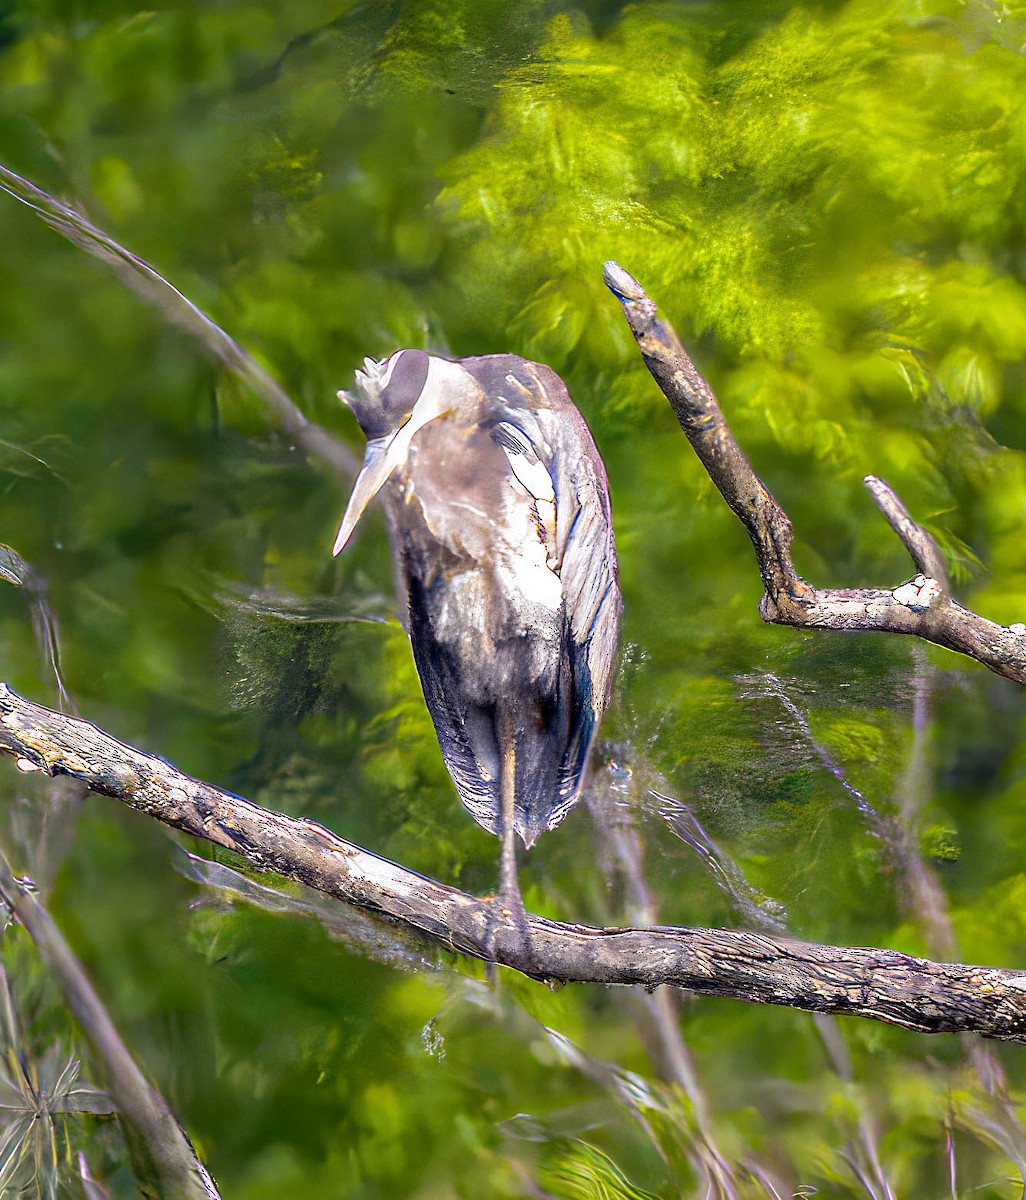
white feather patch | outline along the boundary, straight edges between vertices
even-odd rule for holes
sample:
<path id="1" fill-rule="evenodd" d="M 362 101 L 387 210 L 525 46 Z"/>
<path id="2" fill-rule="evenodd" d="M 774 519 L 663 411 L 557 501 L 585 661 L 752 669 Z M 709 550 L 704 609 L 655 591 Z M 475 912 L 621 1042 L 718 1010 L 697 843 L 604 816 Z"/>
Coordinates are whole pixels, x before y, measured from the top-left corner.
<path id="1" fill-rule="evenodd" d="M 549 570 L 556 571 L 559 561 L 556 545 L 556 500 L 554 484 L 551 476 L 532 445 L 520 429 L 504 421 L 496 427 L 495 440 L 504 453 L 514 477 L 533 500 L 537 526 L 546 548 L 546 565 Z"/>

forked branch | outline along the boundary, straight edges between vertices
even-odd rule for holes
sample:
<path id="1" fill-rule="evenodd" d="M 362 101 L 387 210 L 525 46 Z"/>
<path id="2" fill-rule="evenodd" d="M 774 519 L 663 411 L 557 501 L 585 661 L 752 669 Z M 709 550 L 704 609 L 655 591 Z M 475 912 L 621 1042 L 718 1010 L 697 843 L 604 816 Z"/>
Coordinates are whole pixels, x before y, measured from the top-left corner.
<path id="1" fill-rule="evenodd" d="M 604 271 L 605 283 L 620 302 L 645 362 L 672 407 L 683 430 L 714 484 L 746 529 L 754 547 L 765 591 L 759 609 L 765 621 L 805 628 L 911 634 L 971 657 L 996 673 L 1020 683 L 1026 683 L 1026 624 L 999 625 L 959 605 L 948 592 L 943 557 L 929 533 L 912 520 L 898 496 L 885 482 L 870 474 L 865 483 L 888 521 L 909 552 L 919 573 L 892 589 L 835 589 L 814 587 L 799 577 L 791 559 L 792 526 L 789 518 L 762 482 L 733 436 L 707 382 L 699 374 L 672 327 L 659 316 L 656 306 L 638 282 L 615 262 L 607 262 Z"/>
<path id="2" fill-rule="evenodd" d="M 88 722 L 32 704 L 0 684 L 0 751 L 15 757 L 19 768 L 69 776 L 174 828 L 232 850 L 259 870 L 272 870 L 345 902 L 368 907 L 422 931 L 447 948 L 484 960 L 491 940 L 496 961 L 530 974 L 557 981 L 654 986 L 668 984 L 709 995 L 875 1019 L 923 1032 L 968 1032 L 1026 1042 L 1026 972 L 934 962 L 888 950 L 817 945 L 748 932 L 699 928 L 596 928 L 529 916 L 531 963 L 524 962 L 520 930 L 511 923 L 489 936 L 491 904 L 369 853 L 315 823 L 275 812 L 185 775 L 166 762 L 121 743 Z"/>

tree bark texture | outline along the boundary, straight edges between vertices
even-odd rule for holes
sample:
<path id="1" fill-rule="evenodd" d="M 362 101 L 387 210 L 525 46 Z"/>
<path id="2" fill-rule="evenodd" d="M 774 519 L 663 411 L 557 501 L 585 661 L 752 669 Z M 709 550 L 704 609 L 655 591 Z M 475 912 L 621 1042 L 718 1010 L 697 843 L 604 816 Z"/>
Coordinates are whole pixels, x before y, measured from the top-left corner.
<path id="1" fill-rule="evenodd" d="M 554 981 L 653 986 L 669 984 L 697 993 L 820 1012 L 861 1016 L 927 1033 L 968 1032 L 1014 1041 L 1026 1041 L 1026 972 L 930 961 L 890 950 L 819 945 L 755 933 L 702 928 L 598 928 L 528 916 L 530 962 L 525 961 L 520 930 L 510 923 L 494 931 L 494 905 L 372 854 L 311 821 L 272 811 L 184 774 L 165 761 L 121 743 L 91 723 L 33 704 L 0 684 L 0 750 L 14 757 L 20 769 L 72 777 L 178 830 L 229 849 L 260 870 L 274 871 L 345 902 L 367 907 L 419 929 L 449 949 L 481 959 L 490 958 L 527 974 Z"/>
<path id="2" fill-rule="evenodd" d="M 656 306 L 635 278 L 613 261 L 605 263 L 605 284 L 619 301 L 646 365 L 671 405 L 684 432 L 714 484 L 747 531 L 754 548 L 765 591 L 759 609 L 765 621 L 799 627 L 858 632 L 872 631 L 911 634 L 971 657 L 994 672 L 1020 683 L 1026 683 L 1026 624 L 999 625 L 959 605 L 948 593 L 943 558 L 929 533 L 913 521 L 898 496 L 882 479 L 868 475 L 865 482 L 886 519 L 909 551 L 919 573 L 892 589 L 818 589 L 799 577 L 791 559 L 792 522 L 762 482 L 732 434 L 710 388 L 689 357 L 672 327 L 659 316 Z"/>

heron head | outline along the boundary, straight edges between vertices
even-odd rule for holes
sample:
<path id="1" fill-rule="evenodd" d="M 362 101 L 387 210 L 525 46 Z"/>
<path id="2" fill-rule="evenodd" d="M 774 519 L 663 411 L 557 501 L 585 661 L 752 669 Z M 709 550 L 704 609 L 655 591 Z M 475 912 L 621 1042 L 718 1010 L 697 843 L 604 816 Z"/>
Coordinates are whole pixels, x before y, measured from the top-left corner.
<path id="1" fill-rule="evenodd" d="M 411 415 L 424 389 L 428 374 L 430 355 L 423 350 L 401 349 L 386 358 L 376 361 L 368 357 L 364 361 L 364 370 L 355 373 L 356 394 L 339 393 L 340 397 L 349 405 L 368 440 L 372 441 L 396 432 Z"/>
<path id="2" fill-rule="evenodd" d="M 429 369 L 433 360 L 424 350 L 403 349 L 382 360 L 364 359 L 364 370 L 356 372 L 356 393 L 338 393 L 350 407 L 368 440 L 364 462 L 356 481 L 333 548 L 336 556 L 346 545 L 363 511 L 392 475 L 406 460 L 413 437 L 420 428 L 443 413 L 434 391 L 427 388 Z"/>

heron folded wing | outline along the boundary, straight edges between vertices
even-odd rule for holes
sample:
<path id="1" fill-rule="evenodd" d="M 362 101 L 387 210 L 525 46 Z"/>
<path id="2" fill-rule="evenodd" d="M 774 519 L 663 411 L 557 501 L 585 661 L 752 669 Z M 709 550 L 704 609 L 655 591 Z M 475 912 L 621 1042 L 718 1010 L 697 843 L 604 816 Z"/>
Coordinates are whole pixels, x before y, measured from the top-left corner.
<path id="1" fill-rule="evenodd" d="M 540 364 L 524 364 L 518 369 L 515 382 L 533 394 L 535 405 L 498 427 L 492 435 L 506 453 L 517 479 L 536 496 L 551 487 L 555 503 L 549 507 L 546 535 L 550 565 L 560 578 L 567 632 L 565 642 L 569 665 L 570 710 L 555 794 L 548 799 L 548 829 L 557 826 L 577 800 L 589 750 L 610 694 L 622 608 L 605 470 L 589 430 L 557 375 Z"/>
<path id="2" fill-rule="evenodd" d="M 504 453 L 513 476 L 533 503 L 534 516 L 540 537 L 545 541 L 547 565 L 558 573 L 559 556 L 557 538 L 556 493 L 554 483 L 546 466 L 525 431 L 513 423 L 505 421 L 496 425 L 491 434 L 492 438 Z"/>
<path id="3" fill-rule="evenodd" d="M 566 395 L 570 411 L 549 410 L 539 413 L 540 432 L 551 447 L 549 469 L 558 498 L 557 525 L 558 570 L 564 594 L 579 690 L 588 692 L 586 702 L 592 711 L 595 723 L 608 703 L 622 608 L 606 473 L 588 427 Z"/>
<path id="4" fill-rule="evenodd" d="M 493 834 L 498 834 L 499 811 L 495 799 L 498 789 L 499 755 L 493 720 L 477 706 L 468 700 L 459 669 L 449 648 L 435 637 L 428 590 L 421 579 L 415 575 L 407 577 L 410 633 L 415 659 L 426 702 L 436 730 L 443 759 L 456 787 L 460 799 L 477 823 Z"/>
<path id="5" fill-rule="evenodd" d="M 505 453 L 515 478 L 545 513 L 545 537 L 548 565 L 559 578 L 566 626 L 564 688 L 567 722 L 554 797 L 548 794 L 546 827 L 557 826 L 578 798 L 587 754 L 610 694 L 622 606 L 605 471 L 588 426 L 573 403 L 563 381 L 548 367 L 509 354 L 464 360 L 464 365 L 492 404 L 501 406 L 502 415 L 493 428 L 492 437 Z M 555 501 L 547 509 L 550 486 Z"/>

